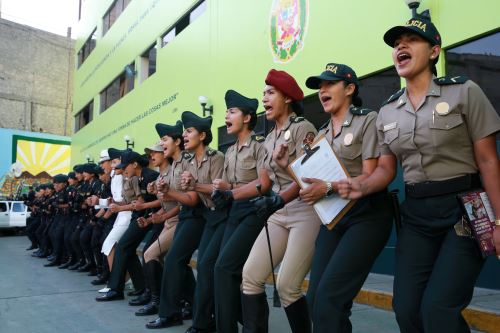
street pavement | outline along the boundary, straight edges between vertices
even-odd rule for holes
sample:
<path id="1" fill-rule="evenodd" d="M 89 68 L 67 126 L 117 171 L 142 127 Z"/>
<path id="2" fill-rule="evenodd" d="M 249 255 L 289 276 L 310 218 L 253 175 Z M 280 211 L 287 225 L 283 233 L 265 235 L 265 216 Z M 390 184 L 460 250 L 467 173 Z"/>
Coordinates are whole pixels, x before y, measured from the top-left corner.
<path id="1" fill-rule="evenodd" d="M 69 332 L 102 333 L 164 332 L 181 333 L 189 328 L 191 321 L 186 321 L 183 326 L 160 330 L 147 330 L 144 326 L 147 321 L 156 317 L 137 317 L 133 314 L 138 308 L 129 306 L 127 300 L 99 303 L 94 300 L 100 287 L 90 285 L 92 278 L 83 273 L 43 267 L 47 260 L 30 257 L 30 252 L 25 250 L 29 245 L 27 238 L 20 236 L 0 237 L 0 333 L 65 333 Z M 364 305 L 355 304 L 352 311 L 353 332 L 364 333 L 386 333 L 399 332 L 393 313 Z M 269 332 L 283 333 L 290 332 L 283 308 L 274 308 L 270 305 Z M 272 296 L 272 290 L 268 287 L 268 295 Z"/>

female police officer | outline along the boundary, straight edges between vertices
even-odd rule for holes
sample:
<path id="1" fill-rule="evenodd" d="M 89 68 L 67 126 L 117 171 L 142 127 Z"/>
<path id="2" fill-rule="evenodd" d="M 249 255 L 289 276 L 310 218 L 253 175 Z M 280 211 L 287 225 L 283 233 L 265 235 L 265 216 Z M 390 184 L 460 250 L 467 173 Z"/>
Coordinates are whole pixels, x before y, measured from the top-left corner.
<path id="1" fill-rule="evenodd" d="M 382 155 L 375 171 L 365 180 L 347 180 L 339 185 L 339 193 L 346 197 L 355 198 L 384 188 L 394 177 L 396 158 L 401 162 L 404 172 L 406 199 L 402 207 L 403 226 L 398 236 L 393 305 L 401 332 L 470 332 L 461 312 L 471 300 L 474 284 L 484 262 L 473 239 L 463 235 L 455 225 L 462 218 L 455 194 L 480 186 L 478 170 L 483 178 L 483 183 L 498 219 L 500 215 L 500 166 L 496 151 L 495 135 L 500 129 L 500 119 L 478 85 L 463 77 L 435 78 L 435 64 L 440 53 L 441 37 L 429 17 L 418 15 L 409 20 L 406 25 L 391 28 L 384 36 L 384 41 L 393 48 L 393 60 L 399 75 L 405 79 L 406 87 L 390 97 L 380 111 L 377 121 L 378 136 Z M 494 233 L 495 244 L 500 245 L 500 230 L 498 226 Z M 500 254 L 499 245 L 496 252 Z"/>
<path id="2" fill-rule="evenodd" d="M 275 122 L 277 126 L 267 135 L 264 145 L 266 151 L 262 169 L 258 171 L 260 179 L 223 194 L 224 197 L 239 200 L 251 198 L 267 192 L 272 187 L 273 192 L 278 192 L 286 188 L 294 181 L 282 166 L 276 164 L 273 155 L 287 145 L 289 156 L 287 162 L 292 160 L 300 153 L 302 144 L 310 138 L 315 138 L 316 130 L 313 125 L 302 117 L 297 117 L 296 112 L 302 112 L 301 102 L 304 94 L 293 77 L 285 72 L 272 69 L 267 75 L 263 95 L 263 101 L 267 119 Z M 281 262 L 277 283 L 279 294 L 293 332 L 309 332 L 309 319 L 304 320 L 303 313 L 307 313 L 307 304 L 301 290 L 303 279 L 309 270 L 314 250 L 314 243 L 321 223 L 312 207 L 302 201 L 294 200 L 272 215 L 268 220 L 272 256 L 276 265 Z M 261 231 L 243 268 L 242 299 L 244 332 L 267 332 L 269 311 L 264 288 L 267 277 L 272 273 L 265 233 Z"/>
<path id="3" fill-rule="evenodd" d="M 255 240 L 262 229 L 263 224 L 254 213 L 253 204 L 248 200 L 233 201 L 221 246 L 221 250 L 215 266 L 215 299 L 217 331 L 221 333 L 238 332 L 237 322 L 241 315 L 240 287 L 242 279 L 242 269 Z M 228 90 L 225 95 L 225 100 L 227 109 L 225 119 L 228 134 L 236 136 L 237 140 L 226 152 L 222 179 L 213 180 L 213 189 L 229 190 L 254 181 L 258 176 L 258 171 L 264 158 L 265 151 L 263 145 L 264 137 L 254 135 L 253 129 L 257 122 L 257 114 L 258 100 L 248 98 L 233 90 Z"/>

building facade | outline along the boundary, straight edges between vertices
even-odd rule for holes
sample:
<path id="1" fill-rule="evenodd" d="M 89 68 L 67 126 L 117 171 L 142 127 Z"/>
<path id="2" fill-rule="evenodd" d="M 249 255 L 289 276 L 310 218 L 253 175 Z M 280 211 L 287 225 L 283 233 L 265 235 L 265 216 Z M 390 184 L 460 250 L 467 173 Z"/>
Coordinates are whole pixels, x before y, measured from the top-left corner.
<path id="1" fill-rule="evenodd" d="M 402 83 L 392 65 L 391 50 L 381 39 L 388 28 L 405 22 L 411 15 L 403 0 L 357 1 L 327 0 L 270 0 L 266 1 L 200 0 L 175 1 L 171 0 L 87 0 L 82 3 L 82 14 L 76 46 L 76 62 L 73 121 L 76 132 L 72 138 L 72 164 L 81 162 L 87 154 L 97 158 L 99 150 L 109 147 L 125 147 L 124 136 L 131 137 L 138 152 L 158 139 L 153 127 L 156 122 L 174 123 L 186 109 L 203 115 L 203 109 L 213 106 L 213 146 L 223 150 L 232 140 L 224 134 L 224 94 L 227 89 L 234 89 L 246 95 L 260 98 L 266 74 L 270 68 L 283 69 L 294 75 L 306 94 L 304 115 L 318 127 L 325 119 L 315 92 L 305 87 L 305 80 L 309 75 L 319 74 L 328 62 L 346 63 L 354 68 L 361 79 L 361 95 L 367 107 L 377 109 L 386 98 L 401 87 Z M 497 88 L 500 84 L 500 22 L 497 14 L 500 10 L 500 1 L 484 0 L 479 3 L 462 1 L 458 7 L 455 0 L 423 0 L 419 10 L 429 9 L 433 20 L 443 37 L 443 49 L 438 66 L 438 75 L 467 75 L 481 85 L 496 108 L 500 111 L 500 94 Z M 378 272 L 391 274 L 393 266 L 395 234 L 373 269 Z M 489 260 L 478 283 L 482 286 L 500 289 L 500 281 L 494 281 L 493 276 L 500 274 L 500 268 Z M 268 124 L 261 118 L 257 130 L 265 135 Z M 200 95 L 208 102 L 203 108 L 200 104 Z M 393 187 L 402 187 L 400 178 L 394 182 Z"/>
<path id="2" fill-rule="evenodd" d="M 74 41 L 69 37 L 64 37 L 0 18 L 0 127 L 14 129 L 37 132 L 44 132 L 64 136 L 72 134 L 72 105 L 74 62 Z"/>

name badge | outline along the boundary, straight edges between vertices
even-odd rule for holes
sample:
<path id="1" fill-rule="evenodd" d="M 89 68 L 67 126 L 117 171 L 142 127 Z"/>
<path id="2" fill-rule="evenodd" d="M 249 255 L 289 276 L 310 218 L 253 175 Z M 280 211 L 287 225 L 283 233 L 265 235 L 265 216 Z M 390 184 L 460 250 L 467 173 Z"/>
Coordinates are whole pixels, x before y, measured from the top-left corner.
<path id="1" fill-rule="evenodd" d="M 383 133 L 384 132 L 388 131 L 397 127 L 397 122 L 392 122 L 394 123 L 390 123 L 386 125 L 384 125 L 383 129 Z"/>

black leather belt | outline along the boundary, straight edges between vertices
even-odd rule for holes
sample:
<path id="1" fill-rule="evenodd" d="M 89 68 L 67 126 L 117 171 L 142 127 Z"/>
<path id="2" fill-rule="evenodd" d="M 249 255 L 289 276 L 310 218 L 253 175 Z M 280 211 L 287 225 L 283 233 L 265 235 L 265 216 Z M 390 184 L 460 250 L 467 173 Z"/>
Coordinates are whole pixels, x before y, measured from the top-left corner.
<path id="1" fill-rule="evenodd" d="M 482 187 L 479 174 L 471 174 L 442 181 L 434 181 L 412 184 L 405 184 L 405 192 L 408 197 L 417 198 L 429 197 L 448 194 L 455 193 L 475 188 L 479 188 Z"/>

